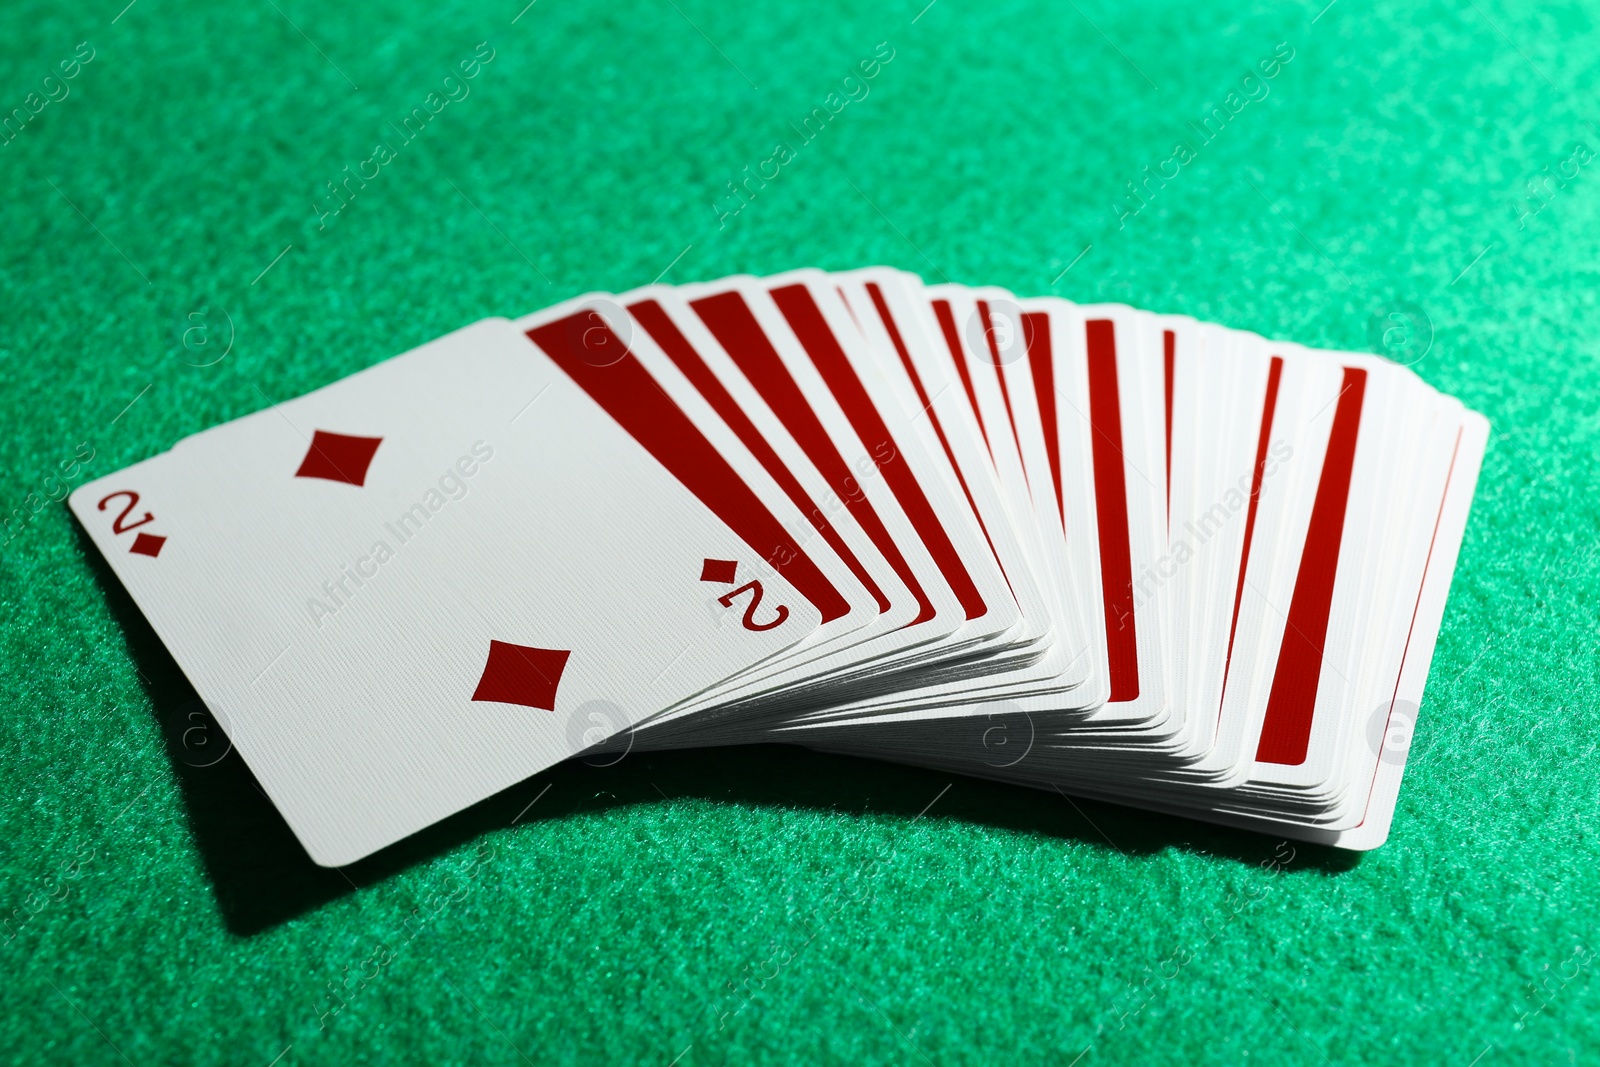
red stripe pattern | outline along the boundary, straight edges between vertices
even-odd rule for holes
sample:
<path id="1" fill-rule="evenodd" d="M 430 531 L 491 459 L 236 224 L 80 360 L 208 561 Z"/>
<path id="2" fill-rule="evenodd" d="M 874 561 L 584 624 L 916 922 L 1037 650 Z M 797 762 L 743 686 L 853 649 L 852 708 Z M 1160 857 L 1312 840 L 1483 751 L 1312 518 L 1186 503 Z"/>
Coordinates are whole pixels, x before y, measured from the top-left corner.
<path id="1" fill-rule="evenodd" d="M 613 334 L 602 318 L 590 310 L 529 330 L 527 336 L 683 484 L 754 550 L 770 563 L 821 612 L 824 623 L 848 614 L 848 602 L 675 403 L 661 390 L 632 353 L 607 366 L 596 366 L 584 358 L 587 350 L 626 351 L 622 341 Z M 598 330 L 601 343 L 585 350 L 582 338 L 595 336 Z"/>
<path id="2" fill-rule="evenodd" d="M 871 453 L 880 473 L 956 596 L 969 620 L 981 617 L 988 610 L 979 589 L 877 409 L 808 290 L 800 284 L 771 289 L 770 294 L 859 437 Z"/>
<path id="3" fill-rule="evenodd" d="M 1114 325 L 1111 320 L 1097 319 L 1086 322 L 1092 455 L 1101 560 L 1103 597 L 1112 703 L 1136 700 L 1140 691 L 1130 543 Z"/>
<path id="4" fill-rule="evenodd" d="M 888 532 L 845 459 L 841 455 L 739 292 L 727 292 L 692 301 L 692 307 L 828 482 L 835 495 L 842 500 L 918 602 L 919 612 L 912 624 L 930 621 L 937 614 L 915 573 Z"/>
<path id="5" fill-rule="evenodd" d="M 1256 756 L 1259 762 L 1296 766 L 1305 762 L 1319 684 L 1367 376 L 1366 370 L 1346 367 L 1335 412 L 1326 455 L 1314 503 Z"/>
<path id="6" fill-rule="evenodd" d="M 646 300 L 632 305 L 627 309 L 746 446 L 874 598 L 880 615 L 890 609 L 890 602 L 869 572 L 825 515 L 817 508 L 792 472 L 671 320 L 666 311 L 656 301 Z"/>

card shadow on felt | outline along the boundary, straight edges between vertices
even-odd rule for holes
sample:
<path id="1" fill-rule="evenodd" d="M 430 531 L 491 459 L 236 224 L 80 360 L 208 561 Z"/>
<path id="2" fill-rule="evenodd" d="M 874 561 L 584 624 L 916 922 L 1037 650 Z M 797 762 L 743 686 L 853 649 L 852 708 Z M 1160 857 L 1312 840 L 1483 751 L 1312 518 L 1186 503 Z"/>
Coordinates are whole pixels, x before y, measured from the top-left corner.
<path id="1" fill-rule="evenodd" d="M 494 832 L 622 807 L 690 799 L 715 803 L 958 821 L 1072 841 L 1128 857 L 1150 856 L 1175 847 L 1247 866 L 1275 858 L 1276 837 L 1049 792 L 864 758 L 821 753 L 790 745 L 771 744 L 599 757 L 591 764 L 574 759 L 537 775 L 354 864 L 336 870 L 315 865 L 206 710 L 187 679 L 89 538 L 73 521 L 81 550 L 107 598 L 164 734 L 195 842 L 225 924 L 237 936 L 251 936 Z M 1356 868 L 1362 854 L 1292 841 L 1295 859 L 1286 867 L 1336 874 Z"/>

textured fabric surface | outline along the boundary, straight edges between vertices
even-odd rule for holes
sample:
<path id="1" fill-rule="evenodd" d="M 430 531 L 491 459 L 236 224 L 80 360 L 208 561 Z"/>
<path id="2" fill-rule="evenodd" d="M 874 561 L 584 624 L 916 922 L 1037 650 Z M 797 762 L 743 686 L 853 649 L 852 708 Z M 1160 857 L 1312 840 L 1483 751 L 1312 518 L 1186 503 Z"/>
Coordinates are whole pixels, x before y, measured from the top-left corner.
<path id="1" fill-rule="evenodd" d="M 721 6 L 702 1 L 376 4 L 21 3 L 0 11 L 0 110 L 12 118 L 0 155 L 0 382 L 4 722 L 0 724 L 0 1056 L 17 1063 L 1070 1063 L 1566 1063 L 1599 1049 L 1596 669 L 1597 228 L 1600 134 L 1586 117 L 1600 62 L 1596 4 L 1310 2 L 1286 5 L 931 3 Z M 1392 352 L 1493 420 L 1493 435 L 1389 845 L 1363 858 L 945 775 L 776 747 L 626 758 L 612 767 L 563 766 L 344 873 L 312 868 L 240 764 L 184 737 L 191 691 L 52 494 L 166 448 L 179 437 L 309 390 L 486 315 L 517 315 L 585 290 L 876 262 L 956 281 L 1192 315 L 1313 345 Z"/>

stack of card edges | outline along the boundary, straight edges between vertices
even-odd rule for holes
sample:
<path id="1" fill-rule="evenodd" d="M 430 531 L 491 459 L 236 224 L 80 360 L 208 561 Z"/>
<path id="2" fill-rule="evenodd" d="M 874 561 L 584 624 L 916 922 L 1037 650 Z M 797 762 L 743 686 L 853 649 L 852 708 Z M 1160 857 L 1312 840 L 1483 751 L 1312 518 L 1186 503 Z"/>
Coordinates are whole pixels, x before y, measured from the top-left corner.
<path id="1" fill-rule="evenodd" d="M 172 743 L 236 749 L 317 863 L 347 864 L 572 756 L 606 764 L 649 750 L 781 742 L 967 774 L 1352 849 L 1385 841 L 1487 438 L 1487 422 L 1403 367 L 1371 355 L 1313 350 L 1182 317 L 922 281 L 890 268 L 841 273 L 809 271 L 581 297 L 519 320 L 488 319 L 308 393 L 181 440 L 171 450 L 77 489 L 70 507 L 198 693 Z"/>

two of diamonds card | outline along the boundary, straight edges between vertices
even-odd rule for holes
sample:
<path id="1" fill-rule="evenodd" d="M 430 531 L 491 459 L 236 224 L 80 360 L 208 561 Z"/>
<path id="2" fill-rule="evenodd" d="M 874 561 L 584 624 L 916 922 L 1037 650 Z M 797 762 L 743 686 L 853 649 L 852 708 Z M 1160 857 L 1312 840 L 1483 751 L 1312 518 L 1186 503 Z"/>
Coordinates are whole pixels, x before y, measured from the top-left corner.
<path id="1" fill-rule="evenodd" d="M 878 268 L 841 274 L 813 271 L 579 298 L 518 321 L 486 320 L 312 393 L 201 433 L 73 493 L 71 508 L 315 861 L 350 863 L 576 753 L 779 741 L 953 770 L 1362 850 L 1386 839 L 1405 760 L 1389 733 L 1415 719 L 1487 436 L 1487 423 L 1403 368 L 1370 356 L 1315 351 L 1181 318 L 945 285 Z"/>

